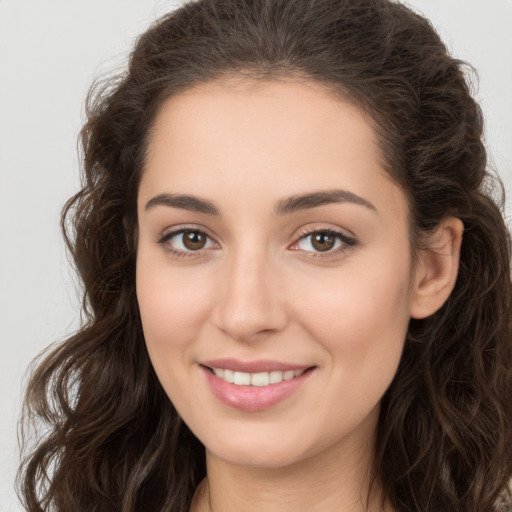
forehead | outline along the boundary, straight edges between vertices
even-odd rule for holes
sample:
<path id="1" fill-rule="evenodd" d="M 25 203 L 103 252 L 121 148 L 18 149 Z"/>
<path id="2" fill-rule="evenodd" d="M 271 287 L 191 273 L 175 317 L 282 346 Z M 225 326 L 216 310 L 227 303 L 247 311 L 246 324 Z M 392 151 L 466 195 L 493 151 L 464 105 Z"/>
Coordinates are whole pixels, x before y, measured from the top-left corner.
<path id="1" fill-rule="evenodd" d="M 228 79 L 199 85 L 166 100 L 157 114 L 149 141 L 146 163 L 141 184 L 141 194 L 147 195 L 161 193 L 163 188 L 171 188 L 187 193 L 192 189 L 204 197 L 217 192 L 231 198 L 236 194 L 247 192 L 253 197 L 265 192 L 268 197 L 305 193 L 312 189 L 343 188 L 362 196 L 368 193 L 375 196 L 381 195 L 383 183 L 391 181 L 381 165 L 382 155 L 373 130 L 365 115 L 356 107 L 335 97 L 317 83 L 287 79 L 264 81 Z"/>
<path id="2" fill-rule="evenodd" d="M 216 145 L 226 150 L 230 142 L 245 136 L 245 142 L 250 139 L 261 148 L 262 144 L 272 147 L 272 139 L 286 149 L 287 144 L 304 143 L 307 138 L 317 145 L 320 138 L 327 144 L 337 137 L 339 149 L 359 141 L 365 145 L 365 154 L 369 151 L 378 159 L 380 154 L 374 133 L 365 115 L 356 107 L 334 95 L 327 87 L 307 79 L 282 78 L 269 80 L 246 78 L 225 79 L 199 84 L 166 100 L 157 113 L 149 142 L 150 158 L 160 138 L 174 139 L 181 144 L 193 133 L 196 143 Z"/>

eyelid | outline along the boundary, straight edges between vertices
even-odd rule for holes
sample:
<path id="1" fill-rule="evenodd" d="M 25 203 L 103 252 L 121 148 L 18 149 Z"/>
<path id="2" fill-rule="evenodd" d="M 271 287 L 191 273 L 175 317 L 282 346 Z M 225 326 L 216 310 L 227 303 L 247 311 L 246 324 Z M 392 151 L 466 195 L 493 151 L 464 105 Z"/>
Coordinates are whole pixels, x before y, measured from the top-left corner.
<path id="1" fill-rule="evenodd" d="M 339 256 L 359 243 L 353 234 L 347 235 L 345 231 L 337 228 L 322 226 L 314 226 L 316 227 L 304 228 L 297 234 L 296 239 L 289 247 L 290 250 L 299 251 L 308 255 L 308 257 L 321 258 L 326 258 Z M 309 251 L 298 248 L 293 248 L 299 244 L 299 242 L 316 233 L 330 234 L 341 241 L 342 245 L 334 250 L 320 251 Z"/>
<path id="2" fill-rule="evenodd" d="M 304 253 L 309 257 L 320 258 L 326 258 L 338 256 L 359 243 L 353 234 L 347 235 L 345 230 L 328 226 L 317 226 L 303 228 L 298 232 L 293 243 L 287 247 L 291 250 Z M 166 251 L 177 256 L 191 257 L 203 255 L 205 251 L 209 251 L 213 247 L 208 247 L 195 250 L 184 250 L 173 247 L 165 243 L 175 236 L 190 231 L 200 233 L 206 237 L 218 247 L 221 246 L 214 237 L 209 234 L 207 229 L 190 225 L 178 225 L 166 230 L 161 234 L 155 242 Z M 294 247 L 298 245 L 300 241 L 317 233 L 330 234 L 342 242 L 341 247 L 324 251 L 310 251 Z"/>
<path id="3" fill-rule="evenodd" d="M 219 246 L 219 244 L 215 238 L 207 232 L 209 231 L 204 228 L 191 225 L 179 225 L 166 229 L 163 234 L 158 236 L 156 243 L 162 247 L 166 251 L 176 256 L 191 257 L 203 255 L 205 251 L 212 250 L 212 247 L 208 247 L 195 250 L 184 250 L 173 247 L 169 244 L 166 244 L 169 240 L 176 236 L 189 231 L 199 233 L 203 235 L 217 246 Z"/>

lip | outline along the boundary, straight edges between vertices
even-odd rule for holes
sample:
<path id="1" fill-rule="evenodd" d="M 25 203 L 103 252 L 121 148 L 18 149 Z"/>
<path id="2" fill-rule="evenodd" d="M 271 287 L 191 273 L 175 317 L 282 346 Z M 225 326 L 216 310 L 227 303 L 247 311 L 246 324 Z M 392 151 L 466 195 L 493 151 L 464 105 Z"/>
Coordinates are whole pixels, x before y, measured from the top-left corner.
<path id="1" fill-rule="evenodd" d="M 263 361 L 245 362 L 229 359 L 206 361 L 200 365 L 209 387 L 215 397 L 229 407 L 246 412 L 256 412 L 266 410 L 282 402 L 296 393 L 307 382 L 314 371 L 314 366 L 287 364 L 274 361 Z M 229 383 L 218 377 L 210 370 L 211 367 L 253 373 L 268 371 L 307 370 L 301 375 L 289 380 L 284 380 L 278 383 L 265 386 L 246 386 Z"/>
<path id="2" fill-rule="evenodd" d="M 288 371 L 305 370 L 312 367 L 311 365 L 303 365 L 293 364 L 271 360 L 243 361 L 230 358 L 214 359 L 199 363 L 203 366 L 211 368 L 224 369 L 235 371 L 250 373 L 277 371 Z"/>

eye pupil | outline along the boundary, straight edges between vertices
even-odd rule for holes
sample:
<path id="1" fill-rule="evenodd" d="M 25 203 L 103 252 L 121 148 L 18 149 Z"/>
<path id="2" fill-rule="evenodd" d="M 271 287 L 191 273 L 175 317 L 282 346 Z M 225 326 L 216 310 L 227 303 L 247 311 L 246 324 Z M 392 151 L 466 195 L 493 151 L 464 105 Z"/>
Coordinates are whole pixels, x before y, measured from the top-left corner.
<path id="1" fill-rule="evenodd" d="M 335 237 L 328 233 L 317 233 L 312 236 L 312 244 L 315 249 L 322 252 L 327 251 L 333 248 L 335 244 Z"/>
<path id="2" fill-rule="evenodd" d="M 206 236 L 200 232 L 194 231 L 184 231 L 183 234 L 183 243 L 186 248 L 190 250 L 199 250 L 205 247 L 206 241 Z"/>

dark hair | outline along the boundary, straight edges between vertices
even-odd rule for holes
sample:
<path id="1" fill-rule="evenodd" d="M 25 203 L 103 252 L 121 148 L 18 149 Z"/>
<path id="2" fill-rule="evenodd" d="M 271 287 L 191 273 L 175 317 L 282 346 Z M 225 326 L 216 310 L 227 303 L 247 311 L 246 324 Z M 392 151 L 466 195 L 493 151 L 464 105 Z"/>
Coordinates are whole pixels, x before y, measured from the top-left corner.
<path id="1" fill-rule="evenodd" d="M 161 19 L 138 39 L 125 74 L 93 87 L 87 101 L 87 121 L 81 133 L 83 164 L 82 189 L 65 204 L 62 220 L 65 237 L 84 287 L 84 325 L 78 332 L 47 354 L 34 372 L 27 391 L 25 417 L 46 422 L 47 431 L 27 457 L 20 473 L 20 488 L 28 511 L 188 511 L 194 490 L 205 475 L 204 448 L 183 423 L 158 382 L 146 352 L 135 293 L 135 267 L 137 234 L 136 197 L 148 136 L 156 112 L 165 99 L 196 84 L 238 74 L 255 79 L 297 75 L 318 82 L 360 108 L 371 120 L 381 145 L 386 170 L 403 189 L 409 200 L 412 247 L 417 249 L 444 217 L 457 216 L 465 225 L 458 278 L 451 296 L 439 311 L 424 320 L 412 320 L 398 372 L 383 399 L 377 435 L 376 469 L 391 501 L 399 511 L 497 512 L 509 497 L 507 484 L 512 472 L 512 289 L 510 275 L 510 240 L 500 210 L 492 196 L 492 181 L 486 171 L 486 154 L 482 141 L 482 113 L 473 99 L 465 75 L 466 65 L 451 57 L 429 22 L 403 5 L 386 0 L 200 0 L 186 4 Z"/>

